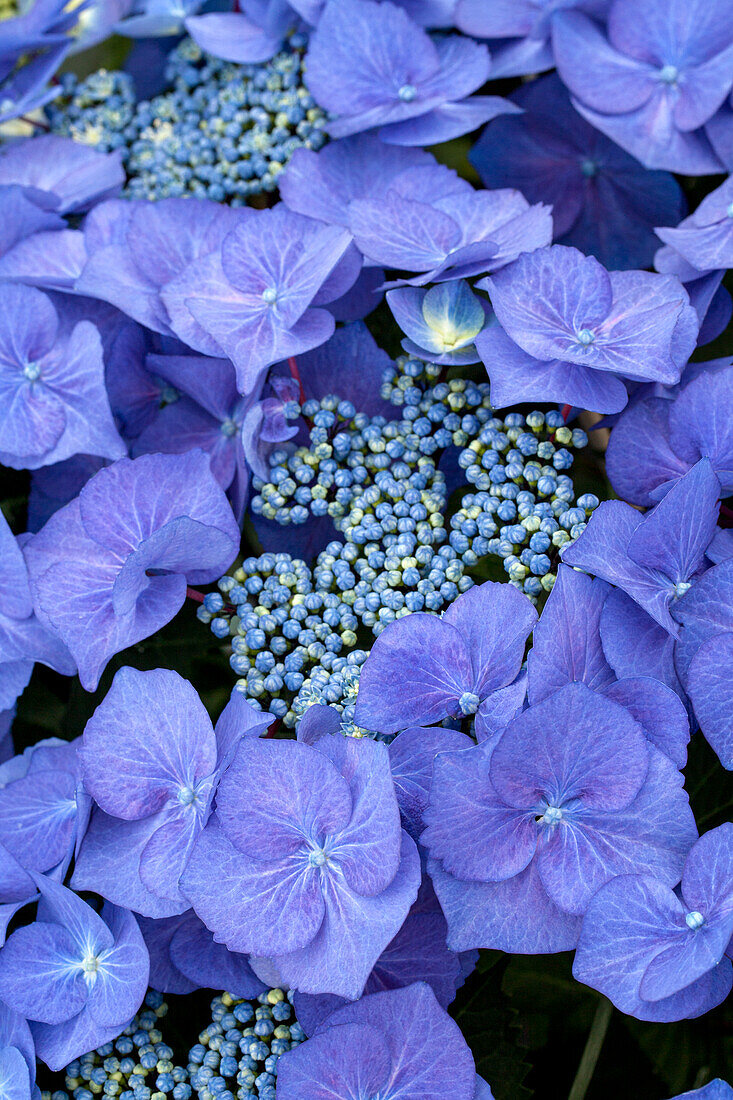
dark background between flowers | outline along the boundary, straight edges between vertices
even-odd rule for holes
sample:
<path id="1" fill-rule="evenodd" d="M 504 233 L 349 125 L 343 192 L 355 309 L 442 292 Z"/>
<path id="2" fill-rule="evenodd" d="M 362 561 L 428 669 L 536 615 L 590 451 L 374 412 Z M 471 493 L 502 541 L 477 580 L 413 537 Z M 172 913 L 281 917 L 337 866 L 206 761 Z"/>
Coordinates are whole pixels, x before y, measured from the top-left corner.
<path id="1" fill-rule="evenodd" d="M 449 1008 L 473 1052 L 477 1071 L 490 1082 L 497 1100 L 563 1100 L 568 1096 L 601 996 L 572 979 L 572 953 L 543 956 L 513 956 L 482 950 L 479 963 Z M 228 700 L 234 679 L 223 646 L 196 617 L 194 604 L 188 600 L 176 618 L 156 635 L 112 658 L 95 693 L 86 693 L 76 678 L 65 678 L 37 663 L 30 683 L 19 700 L 13 732 L 16 753 L 44 737 L 76 738 L 107 692 L 116 671 L 125 664 L 139 669 L 172 668 L 193 683 L 214 720 Z M 587 1100 L 655 1100 L 695 1088 L 718 1076 L 729 1080 L 733 1071 L 733 997 L 698 1020 L 648 1025 L 614 1010 L 596 1069 L 586 1095 Z M 690 743 L 685 783 L 700 833 L 730 820 L 733 809 L 733 779 L 722 768 L 705 740 L 698 734 Z M 216 991 L 202 990 L 184 997 L 166 996 L 170 1009 L 165 1026 L 165 1040 L 174 1048 L 176 1061 L 186 1063 L 186 1053 L 209 1018 L 209 1002 Z M 0 466 L 0 506 L 16 535 L 24 530 L 30 475 Z M 591 433 L 591 446 L 576 456 L 572 474 L 579 492 L 593 492 L 603 500 L 615 496 L 605 475 L 601 447 Z M 102 66 L 117 68 L 129 43 L 115 38 L 75 58 L 69 67 L 82 76 Z M 479 179 L 466 157 L 477 133 L 429 150 L 475 184 Z M 395 357 L 400 352 L 398 329 L 384 304 L 366 322 L 382 347 Z M 722 176 L 680 180 L 692 209 L 724 180 Z M 692 358 L 708 360 L 733 355 L 733 322 L 724 333 Z M 475 581 L 507 579 L 499 561 L 481 562 L 472 575 Z M 244 523 L 242 557 L 262 551 L 250 523 Z M 491 93 L 506 95 L 518 86 L 519 80 L 493 81 Z M 485 381 L 482 364 L 448 373 Z M 467 485 L 449 500 L 448 515 L 457 509 Z M 55 1087 L 41 1067 L 40 1087 Z M 733 294 L 733 272 L 728 272 L 724 283 Z M 370 647 L 371 636 L 358 640 L 364 648 Z M 11 926 L 24 920 L 22 911 Z"/>

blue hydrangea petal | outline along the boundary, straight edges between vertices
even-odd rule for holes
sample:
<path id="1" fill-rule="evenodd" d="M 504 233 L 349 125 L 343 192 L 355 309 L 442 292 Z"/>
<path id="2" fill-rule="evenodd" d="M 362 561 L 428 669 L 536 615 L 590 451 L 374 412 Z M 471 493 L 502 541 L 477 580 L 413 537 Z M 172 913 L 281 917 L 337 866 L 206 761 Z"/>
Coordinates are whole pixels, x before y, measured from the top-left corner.
<path id="1" fill-rule="evenodd" d="M 619 811 L 629 806 L 642 788 L 649 764 L 650 749 L 640 726 L 624 708 L 591 690 L 583 683 L 572 683 L 561 688 L 551 696 L 522 713 L 508 725 L 492 756 L 490 767 L 491 781 L 499 796 L 510 806 L 529 811 L 539 805 L 542 798 L 560 797 L 564 802 L 579 798 L 584 811 Z"/>
<path id="2" fill-rule="evenodd" d="M 404 198 L 395 191 L 390 191 L 380 200 L 354 200 L 349 206 L 349 225 L 357 245 L 367 258 L 383 266 L 410 271 L 426 271 L 441 263 L 449 252 L 459 244 L 461 237 L 459 225 L 447 214 L 424 202 Z"/>
<path id="3" fill-rule="evenodd" d="M 528 680 L 526 672 L 522 671 L 512 683 L 494 691 L 483 700 L 476 714 L 474 730 L 476 738 L 479 743 L 489 740 L 494 741 L 501 735 L 509 722 L 523 709 L 526 700 Z"/>
<path id="4" fill-rule="evenodd" d="M 267 61 L 277 53 L 281 44 L 281 35 L 269 35 L 264 29 L 253 24 L 241 12 L 218 12 L 214 11 L 199 15 L 190 15 L 184 21 L 187 32 L 206 53 L 238 64 L 259 63 Z"/>
<path id="5" fill-rule="evenodd" d="M 680 927 L 684 927 L 684 911 L 673 891 L 655 879 L 645 875 L 624 875 L 611 880 L 592 899 L 585 916 L 573 967 L 576 979 L 603 993 L 622 1011 L 639 1019 L 666 1022 L 702 1015 L 726 998 L 733 980 L 733 969 L 728 959 L 673 996 L 654 1002 L 642 1000 L 639 987 L 646 969 L 655 956 L 678 936 Z"/>
<path id="6" fill-rule="evenodd" d="M 582 915 L 593 895 L 613 876 L 635 873 L 652 873 L 660 881 L 672 887 L 679 881 L 686 856 L 697 836 L 695 822 L 683 784 L 683 777 L 663 754 L 651 747 L 648 773 L 637 797 L 630 805 L 610 814 L 600 810 L 582 811 L 555 830 L 538 852 L 538 870 L 543 883 L 553 901 L 566 911 Z"/>
<path id="7" fill-rule="evenodd" d="M 19 185 L 6 183 L 0 187 L 0 256 L 4 256 L 19 242 L 43 231 L 62 230 L 65 226 L 64 220 L 53 210 L 43 208 L 35 203 L 26 188 Z"/>
<path id="8" fill-rule="evenodd" d="M 679 768 L 684 767 L 687 757 L 687 746 L 690 736 L 690 724 L 685 706 L 676 693 L 660 681 L 649 676 L 641 676 L 621 679 L 604 687 L 603 692 L 607 697 L 624 706 L 641 725 L 648 740 L 667 756 Z"/>
<path id="9" fill-rule="evenodd" d="M 521 873 L 533 858 L 537 845 L 538 831 L 533 814 L 509 806 L 497 795 L 490 777 L 492 745 L 483 744 L 463 751 L 440 753 L 435 760 L 428 807 L 425 812 L 426 828 L 421 837 L 421 843 L 426 846 L 432 858 L 440 861 L 444 871 L 460 879 L 485 882 L 509 879 Z M 465 844 L 466 835 L 476 838 L 473 844 Z"/>
<path id="10" fill-rule="evenodd" d="M 365 897 L 372 897 L 386 890 L 397 873 L 401 858 L 401 828 L 398 804 L 393 784 L 387 747 L 368 738 L 345 738 L 340 734 L 321 738 L 317 743 L 317 749 L 331 761 L 348 783 L 351 795 L 351 810 L 348 823 L 340 828 L 333 828 L 329 844 L 329 856 L 337 865 L 350 889 Z"/>
<path id="11" fill-rule="evenodd" d="M 20 241 L 0 259 L 0 276 L 4 281 L 21 283 L 25 285 L 43 289 L 73 292 L 74 284 L 80 276 L 87 258 L 83 234 L 80 230 L 65 229 L 37 233 Z"/>
<path id="12" fill-rule="evenodd" d="M 514 680 L 518 674 L 522 664 L 527 640 L 538 618 L 535 608 L 525 595 L 510 586 L 495 582 L 486 582 L 470 589 L 448 606 L 442 620 L 452 625 L 464 638 L 470 655 L 473 674 L 472 690 L 482 697 Z"/>
<path id="13" fill-rule="evenodd" d="M 620 412 L 627 403 L 628 393 L 622 381 L 612 375 L 558 360 L 543 361 L 526 353 L 497 325 L 490 325 L 476 337 L 475 344 L 488 373 L 491 384 L 492 402 L 497 409 L 528 401 L 549 401 L 606 413 Z"/>
<path id="14" fill-rule="evenodd" d="M 448 923 L 448 945 L 456 951 L 484 948 L 524 954 L 542 954 L 570 950 L 575 947 L 580 929 L 580 919 L 562 912 L 550 899 L 540 880 L 534 861 L 520 874 L 501 882 L 470 882 L 455 878 L 443 870 L 439 862 L 430 860 L 427 866 Z"/>
<path id="15" fill-rule="evenodd" d="M 412 725 L 436 723 L 453 712 L 461 695 L 473 688 L 473 673 L 468 649 L 462 636 L 451 624 L 431 615 L 418 613 L 399 619 L 387 628 L 376 641 L 362 670 L 354 717 L 358 725 L 384 733 L 392 733 Z"/>
<path id="16" fill-rule="evenodd" d="M 675 668 L 675 639 L 624 592 L 616 588 L 608 594 L 601 616 L 600 626 L 604 652 L 618 678 L 650 675 L 677 693 L 684 701 L 685 694 Z"/>
<path id="17" fill-rule="evenodd" d="M 0 962 L 0 987 L 4 1001 L 12 1008 L 30 1019 L 40 1017 L 42 1023 L 59 1024 L 69 1019 L 82 1009 L 87 1000 L 87 987 L 80 968 L 72 966 L 78 955 L 77 946 L 73 936 L 60 925 L 36 922 L 16 930 L 5 943 Z"/>
<path id="18" fill-rule="evenodd" d="M 93 812 L 76 861 L 71 883 L 75 890 L 91 890 L 117 905 L 152 918 L 163 918 L 182 912 L 190 906 L 187 901 L 173 901 L 169 898 L 161 898 L 145 885 L 140 876 L 140 863 L 142 854 L 155 831 L 168 822 L 168 814 L 163 810 L 157 815 L 136 821 L 125 821 L 105 815 L 98 807 Z"/>
<path id="19" fill-rule="evenodd" d="M 529 698 L 533 705 L 567 683 L 579 681 L 596 691 L 605 691 L 616 679 L 603 651 L 599 629 L 602 609 L 610 589 L 604 581 L 591 578 L 560 564 L 555 584 L 533 633 L 533 645 L 528 657 L 529 679 Z"/>
<path id="20" fill-rule="evenodd" d="M 278 1088 L 284 1100 L 326 1100 L 333 1097 L 384 1095 L 383 1088 L 389 1077 L 391 1066 L 390 1054 L 385 1039 L 375 1027 L 357 1023 L 343 1023 L 335 1032 L 327 1031 L 320 1033 L 282 1059 L 278 1065 Z"/>
<path id="21" fill-rule="evenodd" d="M 720 913 L 729 916 L 733 911 L 733 847 L 730 842 L 733 837 L 733 825 L 728 822 L 704 834 L 691 849 L 684 868 L 681 887 L 683 900 L 689 908 L 699 910 L 706 914 Z"/>
<path id="22" fill-rule="evenodd" d="M 0 788 L 0 840 L 24 866 L 40 871 L 46 871 L 61 862 L 72 846 L 77 807 L 75 800 L 75 778 L 63 770 L 34 773 Z"/>
<path id="23" fill-rule="evenodd" d="M 687 687 L 691 662 L 700 647 L 713 636 L 733 632 L 733 562 L 725 561 L 702 574 L 674 607 L 674 618 L 683 626 L 675 652 L 676 667 L 683 684 Z"/>
<path id="24" fill-rule="evenodd" d="M 405 828 L 415 840 L 419 839 L 423 826 L 423 816 L 428 803 L 434 764 L 437 754 L 472 747 L 473 741 L 466 735 L 452 729 L 411 727 L 398 734 L 389 745 L 388 750 L 397 799 Z"/>
<path id="25" fill-rule="evenodd" d="M 325 917 L 326 906 L 318 873 L 299 853 L 278 859 L 260 860 L 244 854 L 229 841 L 214 815 L 198 838 L 181 881 L 181 889 L 197 913 L 217 939 L 233 951 L 271 956 L 280 951 L 295 951 L 302 947 L 307 952 Z"/>
<path id="26" fill-rule="evenodd" d="M 247 739 L 241 742 L 232 762 L 220 781 L 217 793 L 217 818 L 223 832 L 239 851 L 255 860 L 262 860 L 266 868 L 271 860 L 279 860 L 298 854 L 310 841 L 314 844 L 347 827 L 353 810 L 352 796 L 347 782 L 334 764 L 310 746 L 295 741 Z"/>
<path id="27" fill-rule="evenodd" d="M 379 130 L 380 139 L 388 144 L 410 147 L 439 144 L 453 139 L 475 130 L 498 116 L 517 113 L 517 109 L 509 100 L 499 96 L 471 95 L 466 99 L 456 102 L 446 102 L 419 116 L 388 124 Z M 454 88 L 445 84 L 446 93 L 454 95 Z"/>
<path id="28" fill-rule="evenodd" d="M 687 930 L 681 931 L 678 941 L 669 945 L 653 958 L 643 975 L 640 986 L 640 996 L 645 1000 L 655 1002 L 671 996 L 683 990 L 718 965 L 724 957 L 725 951 L 733 932 L 733 912 L 727 918 L 710 922 L 695 931 Z"/>
<path id="29" fill-rule="evenodd" d="M 724 768 L 733 771 L 733 734 L 730 721 L 731 707 L 733 703 L 733 684 L 731 680 L 733 669 L 733 632 L 714 636 L 700 647 L 689 666 L 687 687 L 695 710 L 695 714 L 704 735 L 718 756 Z"/>

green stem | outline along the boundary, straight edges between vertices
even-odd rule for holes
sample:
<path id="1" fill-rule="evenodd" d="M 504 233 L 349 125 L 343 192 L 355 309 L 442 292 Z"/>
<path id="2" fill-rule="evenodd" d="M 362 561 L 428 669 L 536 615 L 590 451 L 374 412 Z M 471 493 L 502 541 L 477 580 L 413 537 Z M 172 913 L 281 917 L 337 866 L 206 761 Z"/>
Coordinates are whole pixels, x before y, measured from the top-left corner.
<path id="1" fill-rule="evenodd" d="M 567 1100 L 584 1100 L 586 1093 L 594 1072 L 607 1031 L 614 1006 L 604 997 L 597 1007 L 588 1037 L 574 1081 Z"/>

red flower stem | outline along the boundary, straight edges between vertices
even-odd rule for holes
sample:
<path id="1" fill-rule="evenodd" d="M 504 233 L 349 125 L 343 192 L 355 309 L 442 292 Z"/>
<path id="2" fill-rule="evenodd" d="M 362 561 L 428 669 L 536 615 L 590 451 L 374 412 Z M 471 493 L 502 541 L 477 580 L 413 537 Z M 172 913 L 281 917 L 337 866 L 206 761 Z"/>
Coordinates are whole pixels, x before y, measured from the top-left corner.
<path id="1" fill-rule="evenodd" d="M 191 599 L 200 604 L 203 604 L 205 598 L 204 594 L 197 590 L 187 586 L 186 593 L 187 597 Z"/>
<path id="2" fill-rule="evenodd" d="M 304 404 L 306 399 L 298 367 L 297 362 L 294 356 L 290 356 L 288 359 L 288 364 L 292 378 L 298 383 L 299 389 L 299 400 L 301 405 Z"/>
<path id="3" fill-rule="evenodd" d="M 570 414 L 572 410 L 572 406 L 569 404 L 565 404 L 562 408 L 561 413 L 564 422 L 567 423 Z"/>

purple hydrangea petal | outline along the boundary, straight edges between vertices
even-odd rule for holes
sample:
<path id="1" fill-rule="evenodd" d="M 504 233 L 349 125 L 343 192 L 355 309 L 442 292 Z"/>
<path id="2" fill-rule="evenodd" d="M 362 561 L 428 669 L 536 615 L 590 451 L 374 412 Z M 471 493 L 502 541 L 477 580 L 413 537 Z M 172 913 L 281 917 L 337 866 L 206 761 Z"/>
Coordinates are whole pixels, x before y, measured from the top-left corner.
<path id="1" fill-rule="evenodd" d="M 80 275 L 87 257 L 83 234 L 80 230 L 65 229 L 60 231 L 40 232 L 20 241 L 0 259 L 0 276 L 4 281 L 21 283 L 39 288 L 72 292 L 74 284 Z"/>
<path id="2" fill-rule="evenodd" d="M 435 759 L 439 752 L 447 752 L 472 747 L 473 741 L 466 735 L 454 730 L 438 728 L 411 727 L 397 735 L 388 747 L 388 751 L 397 800 L 405 827 L 412 837 L 417 840 L 423 829 L 423 816 L 428 803 Z"/>
<path id="3" fill-rule="evenodd" d="M 245 15 L 239 12 L 221 12 L 214 11 L 199 15 L 192 15 L 185 19 L 185 28 L 194 41 L 206 52 L 216 57 L 240 64 L 266 62 L 277 53 L 281 44 L 281 37 L 267 34 L 265 30 L 250 22 Z"/>
<path id="4" fill-rule="evenodd" d="M 159 669 L 143 672 L 125 667 L 117 672 L 107 695 L 85 727 L 83 742 L 80 752 L 85 786 L 104 812 L 127 821 L 157 813 L 169 800 L 175 800 L 183 789 L 193 789 L 199 780 L 213 772 L 216 762 L 215 741 L 210 719 L 194 688 L 174 671 Z"/>
<path id="5" fill-rule="evenodd" d="M 102 961 L 102 974 L 92 986 L 88 998 L 88 1012 L 101 1027 L 111 1026 L 118 1027 L 133 1016 L 142 1003 L 147 988 L 149 969 L 148 953 L 134 915 L 125 909 L 107 903 L 102 910 L 102 915 L 114 938 L 114 948 Z"/>
<path id="6" fill-rule="evenodd" d="M 330 843 L 329 857 L 336 862 L 349 887 L 361 896 L 372 897 L 385 891 L 396 875 L 400 861 L 401 830 L 398 804 L 393 788 L 389 754 L 386 746 L 367 739 L 344 738 L 341 734 L 322 738 L 317 743 L 317 749 L 331 760 L 349 784 L 351 795 L 350 817 L 346 825 L 331 829 L 336 834 Z M 379 838 L 379 849 L 374 844 L 375 836 Z"/>
<path id="7" fill-rule="evenodd" d="M 558 792 L 564 800 L 581 798 L 584 811 L 618 811 L 628 807 L 642 788 L 648 769 L 649 748 L 640 726 L 623 707 L 592 691 L 582 683 L 571 683 L 521 714 L 509 724 L 493 754 L 490 766 L 491 781 L 499 796 L 510 806 L 529 811 L 539 804 L 543 795 Z"/>
<path id="8" fill-rule="evenodd" d="M 74 889 L 94 891 L 120 907 L 127 908 L 150 918 L 168 917 L 188 909 L 187 901 L 160 897 L 143 882 L 139 872 L 142 855 L 155 832 L 169 821 L 169 816 L 164 810 L 154 816 L 135 821 L 124 821 L 107 815 L 95 807 L 78 855 L 71 882 Z"/>
<path id="9" fill-rule="evenodd" d="M 470 653 L 473 676 L 472 690 L 482 697 L 514 680 L 518 674 L 522 664 L 527 639 L 537 621 L 536 610 L 526 596 L 510 586 L 494 582 L 486 582 L 469 590 L 447 607 L 442 620 L 452 625 L 462 636 Z"/>
<path id="10" fill-rule="evenodd" d="M 448 944 L 455 952 L 479 947 L 524 954 L 541 954 L 574 949 L 580 929 L 580 919 L 561 912 L 550 899 L 540 880 L 534 861 L 520 874 L 501 882 L 469 882 L 455 878 L 443 870 L 439 862 L 430 860 L 427 866 L 448 923 Z"/>
<path id="11" fill-rule="evenodd" d="M 716 912 L 730 915 L 733 910 L 733 848 L 731 844 L 733 825 L 728 822 L 706 833 L 698 840 L 689 853 L 682 877 L 681 891 L 684 902 L 691 908 L 710 914 Z"/>
<path id="12" fill-rule="evenodd" d="M 648 507 L 654 503 L 653 492 L 682 476 L 691 467 L 671 444 L 669 437 L 669 414 L 676 404 L 662 398 L 649 397 L 631 405 L 625 410 L 614 427 L 606 453 L 606 469 L 614 490 L 627 502 Z"/>
<path id="13" fill-rule="evenodd" d="M 602 580 L 594 579 L 560 564 L 555 584 L 533 633 L 533 644 L 528 658 L 529 678 L 529 697 L 533 705 L 567 683 L 579 681 L 596 691 L 605 691 L 613 684 L 615 677 L 603 651 L 600 634 L 601 612 L 610 588 Z"/>
<path id="14" fill-rule="evenodd" d="M 351 401 L 359 411 L 363 411 L 372 416 L 381 415 L 389 419 L 395 416 L 395 407 L 378 396 L 384 371 L 390 364 L 389 357 L 377 344 L 365 324 L 358 321 L 337 330 L 327 343 L 299 357 L 298 367 L 306 397 L 319 399 L 330 394 L 336 394 L 343 399 Z"/>
<path id="15" fill-rule="evenodd" d="M 242 853 L 229 841 L 214 815 L 198 838 L 181 881 L 181 889 L 199 916 L 217 939 L 233 951 L 267 956 L 283 950 L 295 951 L 310 944 L 324 921 L 326 905 L 317 873 L 299 853 L 278 859 L 258 860 Z M 215 881 L 218 889 L 211 889 Z"/>
<path id="16" fill-rule="evenodd" d="M 0 840 L 25 867 L 44 872 L 62 861 L 72 847 L 77 808 L 75 798 L 76 781 L 71 774 L 60 770 L 34 773 L 0 788 Z"/>
<path id="17" fill-rule="evenodd" d="M 348 824 L 352 811 L 352 796 L 347 782 L 334 764 L 302 743 L 284 740 L 261 741 L 249 739 L 241 743 L 231 764 L 221 779 L 217 793 L 217 818 L 224 834 L 240 852 L 254 859 L 279 860 L 297 854 L 309 839 L 341 831 Z"/>
<path id="18" fill-rule="evenodd" d="M 684 920 L 683 908 L 670 888 L 647 876 L 625 875 L 611 880 L 593 897 L 585 916 L 573 968 L 576 979 L 603 993 L 622 1011 L 639 1019 L 664 1022 L 698 1016 L 711 1009 L 728 995 L 732 978 L 730 962 L 723 963 L 678 993 L 659 1001 L 652 1002 L 641 999 L 639 988 L 648 965 L 664 946 L 676 937 L 678 927 Z"/>
<path id="19" fill-rule="evenodd" d="M 41 134 L 31 141 L 25 140 L 6 145 L 0 156 L 0 185 L 15 184 L 51 193 L 56 200 L 55 207 L 61 214 L 81 211 L 94 203 L 110 197 L 125 183 L 120 152 L 102 154 L 89 146 L 52 134 Z"/>
<path id="20" fill-rule="evenodd" d="M 642 727 L 649 741 L 667 756 L 679 768 L 684 767 L 687 757 L 687 745 L 691 733 L 686 709 L 676 692 L 648 675 L 631 678 L 624 678 L 604 687 L 603 692 L 606 696 L 625 707 Z"/>
<path id="21" fill-rule="evenodd" d="M 36 922 L 16 930 L 5 943 L 0 958 L 0 987 L 3 999 L 8 1005 L 28 1018 L 51 1024 L 59 1024 L 69 1019 L 82 1009 L 87 999 L 87 988 L 80 968 L 75 968 L 71 965 L 76 953 L 76 945 L 72 934 L 59 925 L 42 922 Z"/>
<path id="22" fill-rule="evenodd" d="M 358 246 L 367 258 L 383 266 L 410 271 L 426 271 L 438 265 L 460 242 L 460 229 L 456 221 L 447 214 L 426 203 L 403 198 L 396 191 L 390 191 L 380 201 L 354 200 L 349 207 L 349 225 Z"/>
<path id="23" fill-rule="evenodd" d="M 665 947 L 652 960 L 644 973 L 639 988 L 640 995 L 645 1001 L 657 1002 L 682 991 L 717 966 L 724 957 L 725 950 L 733 931 L 733 913 L 726 921 L 681 933 L 677 942 Z"/>
<path id="24" fill-rule="evenodd" d="M 473 676 L 468 649 L 461 634 L 450 624 L 432 615 L 417 613 L 398 620 L 384 631 L 376 641 L 362 670 L 354 717 L 358 725 L 385 733 L 392 733 L 409 726 L 439 721 L 451 713 L 462 694 L 472 690 Z"/>
<path id="25" fill-rule="evenodd" d="M 256 977 L 245 955 L 229 951 L 224 945 L 215 942 L 211 933 L 190 909 L 179 918 L 170 943 L 170 959 L 181 973 L 188 977 L 195 978 L 196 987 L 225 988 L 237 997 L 254 998 L 267 989 Z"/>
<path id="26" fill-rule="evenodd" d="M 312 940 L 305 946 L 285 954 L 275 955 L 275 962 L 285 982 L 305 992 L 331 992 L 350 999 L 358 998 L 376 961 L 401 927 L 417 894 L 420 883 L 420 860 L 414 841 L 403 831 L 399 868 L 388 888 L 373 896 L 364 896 L 356 893 L 344 882 L 328 877 L 325 896 L 325 913 L 323 922 Z"/>
<path id="27" fill-rule="evenodd" d="M 615 589 L 608 594 L 601 616 L 600 627 L 605 655 L 619 678 L 645 676 L 652 676 L 684 698 L 684 692 L 675 668 L 675 639 L 623 591 Z"/>
<path id="28" fill-rule="evenodd" d="M 691 661 L 703 643 L 714 636 L 733 632 L 733 562 L 724 560 L 721 564 L 707 571 L 697 579 L 691 588 L 677 603 L 674 610 L 675 618 L 683 627 L 675 652 L 675 664 L 681 680 L 687 686 Z"/>
<path id="29" fill-rule="evenodd" d="M 652 747 L 647 777 L 636 799 L 629 805 L 612 814 L 594 810 L 578 812 L 577 817 L 570 814 L 567 826 L 554 831 L 538 855 L 538 870 L 543 883 L 553 901 L 566 911 L 581 915 L 598 889 L 612 877 L 631 873 L 650 874 L 671 887 L 679 881 L 686 856 L 698 834 L 683 783 L 683 777 L 667 757 Z"/>
<path id="30" fill-rule="evenodd" d="M 556 360 L 542 361 L 526 353 L 497 325 L 487 327 L 476 337 L 475 345 L 487 369 L 491 385 L 492 402 L 496 408 L 503 408 L 526 401 L 547 401 L 566 404 L 603 413 L 619 412 L 627 404 L 628 394 L 622 381 L 612 375 L 591 370 L 585 367 Z"/>
<path id="31" fill-rule="evenodd" d="M 688 672 L 688 690 L 695 710 L 695 714 L 704 735 L 718 756 L 724 768 L 733 771 L 733 734 L 730 718 L 733 701 L 733 632 L 715 636 L 703 643 L 691 661 Z"/>
<path id="32" fill-rule="evenodd" d="M 483 700 L 475 716 L 474 732 L 478 743 L 488 740 L 496 741 L 508 724 L 523 709 L 526 701 L 528 680 L 526 672 L 522 671 L 513 683 L 497 690 Z"/>
<path id="33" fill-rule="evenodd" d="M 444 871 L 463 880 L 482 881 L 504 880 L 519 875 L 532 860 L 536 849 L 538 832 L 533 815 L 508 806 L 495 792 L 490 775 L 493 746 L 483 744 L 463 751 L 442 753 L 435 759 L 429 802 L 425 815 L 426 828 L 421 837 L 421 843 L 426 846 L 432 858 L 440 861 Z M 491 837 L 491 843 L 465 844 L 463 840 L 466 836 L 485 838 Z"/>
<path id="34" fill-rule="evenodd" d="M 391 1066 L 390 1053 L 385 1039 L 375 1027 L 357 1023 L 343 1023 L 333 1032 L 327 1031 L 311 1038 L 306 1045 L 295 1051 L 278 1066 L 278 1088 L 285 1100 L 325 1100 L 337 1096 L 378 1095 L 388 1080 Z"/>
<path id="35" fill-rule="evenodd" d="M 437 144 L 452 140 L 476 129 L 500 115 L 517 113 L 517 109 L 509 100 L 499 96 L 473 95 L 465 100 L 445 103 L 420 116 L 389 124 L 378 131 L 381 140 L 392 145 L 412 147 Z"/>
<path id="36" fill-rule="evenodd" d="M 138 923 L 150 956 L 150 972 L 149 979 L 151 987 L 161 993 L 184 994 L 195 991 L 199 987 L 199 983 L 188 979 L 173 963 L 170 957 L 170 947 L 173 937 L 179 926 L 185 923 L 191 910 L 173 917 L 156 919 L 138 916 Z M 194 913 L 193 920 L 198 920 Z"/>

